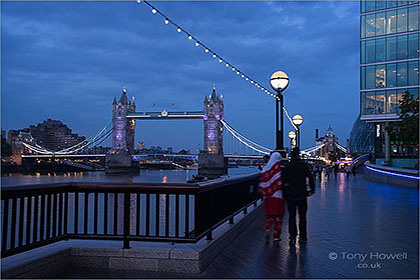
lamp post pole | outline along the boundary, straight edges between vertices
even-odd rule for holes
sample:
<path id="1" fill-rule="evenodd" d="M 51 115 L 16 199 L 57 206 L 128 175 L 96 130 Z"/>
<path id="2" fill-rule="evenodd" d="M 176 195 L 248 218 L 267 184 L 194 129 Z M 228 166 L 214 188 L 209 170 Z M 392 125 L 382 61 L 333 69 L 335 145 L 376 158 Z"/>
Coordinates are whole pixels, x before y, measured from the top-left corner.
<path id="1" fill-rule="evenodd" d="M 279 111 L 280 117 L 280 138 L 279 142 L 278 149 L 284 149 L 284 128 L 283 111 L 283 96 L 280 90 L 278 93 L 278 95 L 280 99 L 280 113 Z M 277 118 L 279 117 L 277 114 Z"/>
<path id="2" fill-rule="evenodd" d="M 300 148 L 300 126 L 303 122 L 303 120 L 302 116 L 298 115 L 295 115 L 292 120 L 292 121 L 296 128 L 296 146 L 299 150 Z"/>
<path id="3" fill-rule="evenodd" d="M 276 150 L 284 150 L 284 132 L 283 109 L 283 96 L 282 92 L 286 89 L 289 83 L 289 78 L 286 73 L 280 71 L 276 71 L 278 72 L 273 73 L 270 79 L 270 84 L 273 89 L 277 92 L 275 104 L 276 106 Z"/>
<path id="4" fill-rule="evenodd" d="M 294 131 L 290 131 L 288 134 L 288 136 L 290 140 L 290 152 L 295 146 L 296 148 L 296 133 Z"/>
<path id="5" fill-rule="evenodd" d="M 276 99 L 276 145 L 276 150 L 279 150 L 284 148 L 284 137 L 283 133 L 284 129 L 283 116 L 283 96 L 279 90 L 277 96 L 279 97 L 277 98 Z"/>

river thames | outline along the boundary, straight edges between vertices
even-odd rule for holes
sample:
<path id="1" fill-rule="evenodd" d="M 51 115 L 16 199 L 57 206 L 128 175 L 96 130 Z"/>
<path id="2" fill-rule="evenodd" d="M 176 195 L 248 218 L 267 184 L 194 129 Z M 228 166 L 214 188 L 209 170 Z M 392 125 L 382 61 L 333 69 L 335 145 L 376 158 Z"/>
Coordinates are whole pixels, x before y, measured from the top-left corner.
<path id="1" fill-rule="evenodd" d="M 71 182 L 124 182 L 131 183 L 150 182 L 184 183 L 188 180 L 192 179 L 193 175 L 197 175 L 197 169 L 191 169 L 189 170 L 141 170 L 138 175 L 116 176 L 115 175 L 109 176 L 102 172 L 79 172 L 57 173 L 42 174 L 37 173 L 29 175 L 19 174 L 3 174 L 1 178 L 1 186 L 9 186 L 46 183 Z M 230 168 L 228 171 L 228 175 L 235 175 L 250 174 L 258 172 L 260 171 L 256 168 L 252 167 L 240 167 L 236 168 Z"/>

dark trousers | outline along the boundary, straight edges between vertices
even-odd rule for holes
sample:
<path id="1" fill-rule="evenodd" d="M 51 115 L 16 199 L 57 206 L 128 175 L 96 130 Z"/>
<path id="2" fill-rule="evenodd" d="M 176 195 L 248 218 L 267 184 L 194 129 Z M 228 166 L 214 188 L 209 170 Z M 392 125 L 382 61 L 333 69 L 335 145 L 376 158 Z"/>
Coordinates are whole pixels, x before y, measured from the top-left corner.
<path id="1" fill-rule="evenodd" d="M 297 211 L 299 216 L 299 239 L 307 239 L 307 228 L 306 230 L 307 225 L 306 221 L 307 203 L 307 197 L 287 197 L 287 205 L 289 216 L 289 239 L 296 239 L 297 233 L 296 217 Z"/>

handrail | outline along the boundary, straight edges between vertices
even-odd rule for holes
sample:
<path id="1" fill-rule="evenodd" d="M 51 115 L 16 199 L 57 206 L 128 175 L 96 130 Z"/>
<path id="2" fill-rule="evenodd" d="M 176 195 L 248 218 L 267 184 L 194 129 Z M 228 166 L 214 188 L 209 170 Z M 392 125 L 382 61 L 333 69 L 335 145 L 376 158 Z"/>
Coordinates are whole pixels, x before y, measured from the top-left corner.
<path id="1" fill-rule="evenodd" d="M 261 173 L 254 173 L 256 174 L 242 176 L 244 175 L 238 175 L 234 177 L 216 179 L 208 182 L 203 182 L 199 183 L 199 192 L 201 192 L 211 190 L 218 188 L 224 187 L 228 185 L 237 184 L 254 179 L 255 179 L 259 178 L 260 174 Z"/>
<path id="2" fill-rule="evenodd" d="M 69 192 L 80 191 L 102 191 L 115 192 L 115 191 L 123 193 L 128 192 L 132 192 L 144 190 L 151 191 L 160 191 L 164 190 L 173 191 L 197 191 L 199 186 L 197 183 L 190 183 L 186 184 L 178 183 L 131 183 L 97 182 L 65 182 L 61 183 L 55 183 L 37 184 L 1 187 L 2 199 L 15 197 L 17 195 L 23 193 L 34 192 L 65 191 Z"/>
<path id="3" fill-rule="evenodd" d="M 1 200 L 3 208 L 2 235 L 2 257 L 8 256 L 65 239 L 103 239 L 123 241 L 123 248 L 129 248 L 130 241 L 151 241 L 196 242 L 206 235 L 210 240 L 212 231 L 226 220 L 233 221 L 233 216 L 241 211 L 246 212 L 249 205 L 255 204 L 259 198 L 258 189 L 259 173 L 250 175 L 229 177 L 200 183 L 135 183 L 113 182 L 69 182 L 3 187 L 1 191 Z"/>

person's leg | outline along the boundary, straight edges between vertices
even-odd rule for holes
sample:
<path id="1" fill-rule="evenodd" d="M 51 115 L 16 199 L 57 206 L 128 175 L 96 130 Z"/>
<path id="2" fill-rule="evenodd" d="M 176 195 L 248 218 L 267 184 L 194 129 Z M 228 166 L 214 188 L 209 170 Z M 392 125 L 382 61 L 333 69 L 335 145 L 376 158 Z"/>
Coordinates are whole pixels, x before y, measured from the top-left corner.
<path id="1" fill-rule="evenodd" d="M 266 231 L 270 231 L 272 224 L 273 224 L 273 220 L 271 216 L 267 215 L 266 215 L 265 219 L 265 223 L 264 230 Z"/>
<path id="2" fill-rule="evenodd" d="M 284 199 L 281 199 L 280 202 L 280 215 L 272 217 L 274 218 L 274 239 L 280 239 L 281 232 L 283 219 L 285 212 L 285 205 Z"/>
<path id="3" fill-rule="evenodd" d="M 295 201 L 291 200 L 287 200 L 287 204 L 289 216 L 289 239 L 291 240 L 295 240 L 296 238 L 297 233 L 296 222 L 296 205 Z"/>
<path id="4" fill-rule="evenodd" d="M 280 216 L 275 216 L 273 217 L 274 221 L 274 233 L 273 237 L 275 240 L 280 238 L 281 232 L 281 220 Z"/>
<path id="5" fill-rule="evenodd" d="M 271 216 L 267 215 L 266 214 L 265 221 L 264 231 L 265 231 L 264 237 L 266 241 L 267 245 L 269 243 L 270 239 L 270 230 L 273 223 L 273 218 Z"/>
<path id="6" fill-rule="evenodd" d="M 297 208 L 298 208 L 299 222 L 299 240 L 302 241 L 306 241 L 307 239 L 307 224 L 306 220 L 307 204 L 307 199 L 305 198 L 306 199 L 299 200 Z"/>

